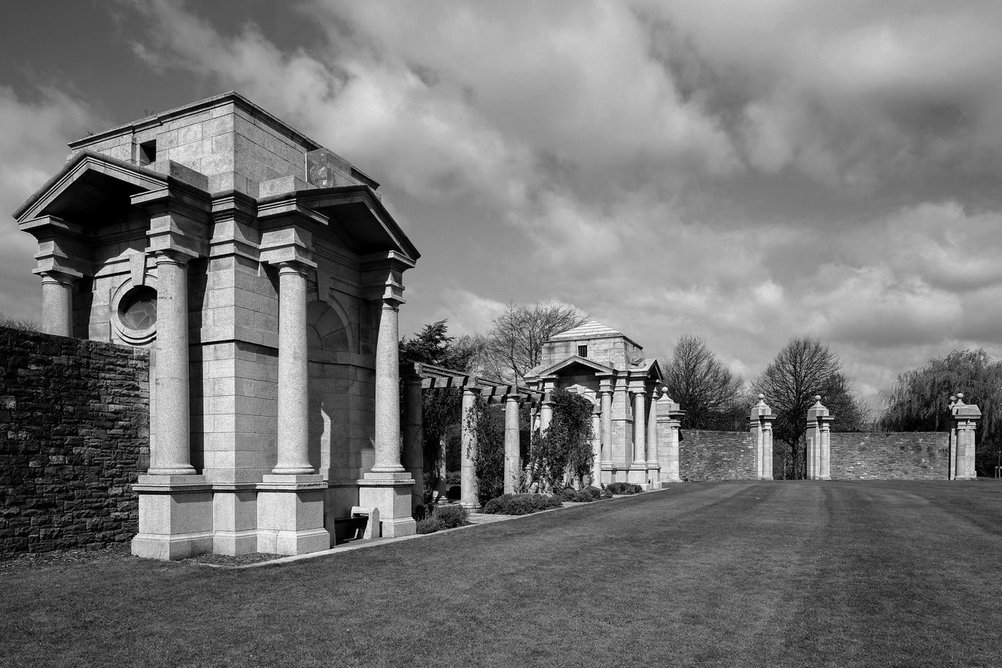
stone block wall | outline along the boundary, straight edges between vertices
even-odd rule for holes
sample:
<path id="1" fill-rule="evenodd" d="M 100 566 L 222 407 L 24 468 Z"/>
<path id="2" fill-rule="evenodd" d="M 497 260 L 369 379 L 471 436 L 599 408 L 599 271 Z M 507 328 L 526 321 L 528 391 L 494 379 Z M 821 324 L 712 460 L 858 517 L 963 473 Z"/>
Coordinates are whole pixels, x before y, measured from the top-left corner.
<path id="1" fill-rule="evenodd" d="M 729 432 L 698 430 L 682 430 L 679 448 L 679 475 L 682 480 L 697 481 L 728 480 L 752 480 L 756 478 L 755 443 L 749 432 Z"/>
<path id="2" fill-rule="evenodd" d="M 19 553 L 83 547 L 96 547 L 130 540 L 137 530 L 137 500 L 131 489 L 139 471 L 147 468 L 149 455 L 148 352 L 104 343 L 0 328 L 0 560 Z"/>
<path id="3" fill-rule="evenodd" d="M 831 448 L 830 473 L 832 479 L 853 480 L 873 479 L 932 480 L 947 480 L 949 465 L 949 437 L 947 432 L 865 432 L 861 433 L 831 433 Z"/>

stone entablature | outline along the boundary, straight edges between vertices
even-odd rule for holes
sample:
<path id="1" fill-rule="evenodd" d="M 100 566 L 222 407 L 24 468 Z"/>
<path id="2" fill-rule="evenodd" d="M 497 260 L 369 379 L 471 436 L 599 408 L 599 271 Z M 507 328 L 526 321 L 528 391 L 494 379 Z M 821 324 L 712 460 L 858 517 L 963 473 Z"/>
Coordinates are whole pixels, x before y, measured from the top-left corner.
<path id="1" fill-rule="evenodd" d="M 548 396 L 558 388 L 568 389 L 588 399 L 595 405 L 595 450 L 598 463 L 591 483 L 632 482 L 648 488 L 660 487 L 662 482 L 678 481 L 677 418 L 682 414 L 670 399 L 659 402 L 664 393 L 660 368 L 656 360 L 643 359 L 641 347 L 621 333 L 601 323 L 593 321 L 552 337 L 543 346 L 540 365 L 525 376 L 527 386 L 544 394 L 540 415 L 540 427 L 544 432 L 548 424 Z M 662 423 L 668 426 L 668 438 L 660 437 Z"/>
<path id="2" fill-rule="evenodd" d="M 145 556 L 174 557 L 207 550 L 232 554 L 260 550 L 296 553 L 329 547 L 334 518 L 348 515 L 352 506 L 378 507 L 384 536 L 414 531 L 409 509 L 411 477 L 401 466 L 396 312 L 403 301 L 403 274 L 420 256 L 374 192 L 378 184 L 345 161 L 235 93 L 227 93 L 74 142 L 68 163 L 14 214 L 21 228 L 38 239 L 37 272 L 43 279 L 43 321 L 46 332 L 152 348 L 151 468 L 140 480 L 140 535 L 133 549 Z M 307 173 L 308 162 L 319 150 L 324 179 Z"/>

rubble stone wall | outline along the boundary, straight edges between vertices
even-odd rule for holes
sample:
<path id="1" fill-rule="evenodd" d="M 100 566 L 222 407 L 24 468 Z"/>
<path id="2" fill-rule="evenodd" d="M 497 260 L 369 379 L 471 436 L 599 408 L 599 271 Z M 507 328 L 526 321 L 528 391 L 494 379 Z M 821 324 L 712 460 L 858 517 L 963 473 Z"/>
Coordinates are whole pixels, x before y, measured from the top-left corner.
<path id="1" fill-rule="evenodd" d="M 149 364 L 146 350 L 0 327 L 0 560 L 21 553 L 73 548 L 94 548 L 131 539 L 137 531 L 138 507 L 132 488 L 139 471 L 149 467 Z"/>
<path id="2" fill-rule="evenodd" d="M 751 480 L 756 478 L 755 453 L 755 443 L 752 439 L 750 432 L 730 432 L 682 429 L 679 447 L 679 475 L 682 480 L 699 481 L 724 480 Z"/>
<path id="3" fill-rule="evenodd" d="M 863 432 L 859 433 L 831 433 L 831 479 L 856 480 L 868 479 L 937 480 L 947 480 L 949 467 L 949 437 L 947 432 Z"/>
<path id="4" fill-rule="evenodd" d="M 949 464 L 949 437 L 947 432 L 872 432 L 844 433 L 832 432 L 831 437 L 830 475 L 833 480 L 947 480 Z M 683 430 L 679 447 L 680 465 L 680 477 L 684 480 L 755 480 L 754 443 L 749 433 L 693 430 Z M 782 475 L 782 451 L 787 446 L 776 438 L 774 445 L 774 474 L 777 479 Z"/>

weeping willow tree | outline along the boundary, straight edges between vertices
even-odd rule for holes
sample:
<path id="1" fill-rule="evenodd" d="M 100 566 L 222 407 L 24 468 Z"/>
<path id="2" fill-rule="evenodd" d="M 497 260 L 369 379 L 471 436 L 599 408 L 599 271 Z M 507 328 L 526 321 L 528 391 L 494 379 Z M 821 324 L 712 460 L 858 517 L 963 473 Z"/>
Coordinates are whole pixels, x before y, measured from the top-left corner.
<path id="1" fill-rule="evenodd" d="M 978 427 L 977 434 L 976 464 L 980 474 L 988 474 L 999 459 L 999 445 L 1002 441 L 1002 362 L 993 360 L 984 349 L 956 350 L 942 358 L 933 358 L 925 365 L 899 375 L 894 387 L 885 399 L 886 407 L 879 421 L 880 428 L 898 431 L 944 431 L 950 428 L 951 420 L 949 405 L 950 396 L 959 392 L 964 393 L 964 402 L 977 404 L 983 413 Z"/>

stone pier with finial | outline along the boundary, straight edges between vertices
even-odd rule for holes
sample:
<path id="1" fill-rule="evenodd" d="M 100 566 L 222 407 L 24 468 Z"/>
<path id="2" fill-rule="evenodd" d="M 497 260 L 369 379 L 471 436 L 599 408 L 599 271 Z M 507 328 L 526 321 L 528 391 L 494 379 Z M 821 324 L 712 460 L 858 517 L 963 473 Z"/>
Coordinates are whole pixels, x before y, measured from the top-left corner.
<path id="1" fill-rule="evenodd" d="M 835 419 L 821 402 L 821 395 L 815 395 L 815 404 L 808 409 L 806 438 L 807 446 L 807 465 L 806 478 L 813 480 L 830 480 L 830 434 L 831 422 Z"/>
<path id="2" fill-rule="evenodd" d="M 975 459 L 975 436 L 977 421 L 981 419 L 982 413 L 977 405 L 964 403 L 964 393 L 958 393 L 951 397 L 950 409 L 953 420 L 950 436 L 950 469 L 949 478 L 955 480 L 971 480 L 976 479 Z"/>
<path id="3" fill-rule="evenodd" d="M 773 434 L 772 423 L 776 418 L 771 409 L 764 401 L 765 395 L 759 394 L 757 404 L 752 407 L 750 415 L 750 429 L 756 453 L 755 459 L 756 471 L 756 477 L 760 480 L 773 480 Z"/>

